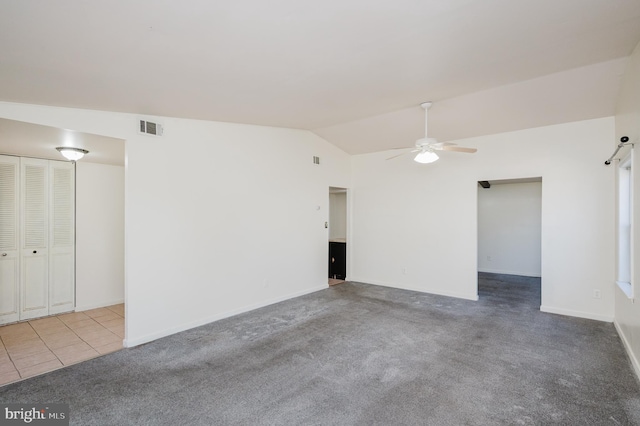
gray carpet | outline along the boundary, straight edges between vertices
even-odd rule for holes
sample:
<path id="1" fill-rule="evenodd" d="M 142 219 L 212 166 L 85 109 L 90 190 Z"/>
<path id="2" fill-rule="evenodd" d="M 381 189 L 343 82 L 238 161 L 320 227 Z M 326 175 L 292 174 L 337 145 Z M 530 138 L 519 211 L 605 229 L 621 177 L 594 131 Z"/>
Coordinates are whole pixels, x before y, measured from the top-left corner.
<path id="1" fill-rule="evenodd" d="M 613 324 L 541 313 L 539 279 L 481 273 L 479 303 L 356 283 L 348 283 L 218 322 L 1 388 L 0 402 L 62 402 L 70 404 L 72 424 L 85 425 L 412 425 L 573 424 L 577 425 L 640 424 L 640 387 Z"/>

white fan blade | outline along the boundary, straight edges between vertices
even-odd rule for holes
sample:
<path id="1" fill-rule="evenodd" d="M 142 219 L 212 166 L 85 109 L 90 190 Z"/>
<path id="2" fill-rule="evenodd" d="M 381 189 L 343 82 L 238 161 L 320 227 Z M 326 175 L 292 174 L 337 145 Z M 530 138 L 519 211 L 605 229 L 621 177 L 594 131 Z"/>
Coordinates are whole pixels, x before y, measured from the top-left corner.
<path id="1" fill-rule="evenodd" d="M 460 152 L 469 153 L 473 153 L 477 152 L 477 149 L 473 148 L 460 147 L 454 146 L 445 146 L 441 148 L 435 148 L 439 150 L 449 151 Z"/>
<path id="2" fill-rule="evenodd" d="M 437 150 L 441 150 L 445 147 L 449 146 L 453 146 L 457 144 L 446 142 L 433 142 L 435 143 L 430 143 L 427 145 L 426 146 L 430 147 L 433 149 Z"/>
<path id="3" fill-rule="evenodd" d="M 417 152 L 421 151 L 419 149 L 415 149 L 408 152 L 402 153 L 388 158 L 385 160 L 390 160 L 401 156 Z M 407 149 L 406 147 L 405 149 Z"/>

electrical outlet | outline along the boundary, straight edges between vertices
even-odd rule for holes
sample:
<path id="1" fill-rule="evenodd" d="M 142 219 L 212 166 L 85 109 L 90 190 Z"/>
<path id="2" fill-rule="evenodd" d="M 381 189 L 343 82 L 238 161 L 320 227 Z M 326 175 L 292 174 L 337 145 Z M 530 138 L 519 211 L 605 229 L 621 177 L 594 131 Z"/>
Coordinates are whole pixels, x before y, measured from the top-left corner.
<path id="1" fill-rule="evenodd" d="M 601 297 L 601 293 L 600 290 L 596 289 L 594 289 L 593 292 L 593 298 L 598 299 L 602 298 Z"/>

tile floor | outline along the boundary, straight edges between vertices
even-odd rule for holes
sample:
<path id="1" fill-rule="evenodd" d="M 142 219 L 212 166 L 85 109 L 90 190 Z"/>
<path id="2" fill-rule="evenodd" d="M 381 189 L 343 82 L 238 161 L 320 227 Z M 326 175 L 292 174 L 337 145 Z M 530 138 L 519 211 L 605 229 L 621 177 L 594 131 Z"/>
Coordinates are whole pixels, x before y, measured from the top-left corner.
<path id="1" fill-rule="evenodd" d="M 0 386 L 79 362 L 121 349 L 124 336 L 124 305 L 120 304 L 91 310 L 57 315 L 4 326 L 0 326 Z"/>
<path id="2" fill-rule="evenodd" d="M 331 286 L 343 283 L 346 281 L 338 279 L 330 278 L 328 284 Z"/>

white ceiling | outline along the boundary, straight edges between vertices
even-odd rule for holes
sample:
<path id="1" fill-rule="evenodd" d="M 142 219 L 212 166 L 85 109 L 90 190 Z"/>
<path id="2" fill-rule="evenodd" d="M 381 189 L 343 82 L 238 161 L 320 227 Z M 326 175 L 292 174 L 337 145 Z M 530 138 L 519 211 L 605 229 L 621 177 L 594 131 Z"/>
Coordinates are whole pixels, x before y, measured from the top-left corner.
<path id="1" fill-rule="evenodd" d="M 94 2 L 72 1 L 7 0 L 0 3 L 0 100 L 287 127 L 312 130 L 351 154 L 411 145 L 423 128 L 421 101 L 436 101 L 430 113 L 432 135 L 444 140 L 611 115 L 625 59 L 640 40 L 640 0 L 332 0 L 311 3 L 292 0 L 187 0 L 179 2 L 149 0 Z"/>

